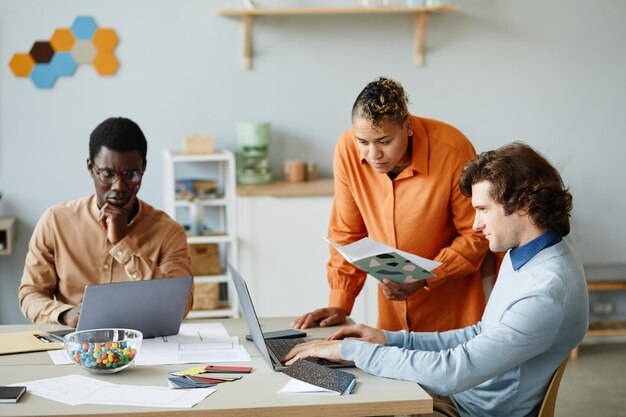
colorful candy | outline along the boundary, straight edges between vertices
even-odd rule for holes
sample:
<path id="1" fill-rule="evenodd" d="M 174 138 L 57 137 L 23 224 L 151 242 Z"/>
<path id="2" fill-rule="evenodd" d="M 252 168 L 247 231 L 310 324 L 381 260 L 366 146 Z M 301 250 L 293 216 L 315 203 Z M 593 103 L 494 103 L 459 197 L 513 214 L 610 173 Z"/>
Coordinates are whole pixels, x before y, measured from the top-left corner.
<path id="1" fill-rule="evenodd" d="M 71 351 L 71 355 L 75 362 L 89 369 L 102 369 L 122 367 L 132 361 L 136 354 L 136 350 L 127 342 L 103 342 L 99 343 L 84 343 L 79 345 L 79 349 Z"/>

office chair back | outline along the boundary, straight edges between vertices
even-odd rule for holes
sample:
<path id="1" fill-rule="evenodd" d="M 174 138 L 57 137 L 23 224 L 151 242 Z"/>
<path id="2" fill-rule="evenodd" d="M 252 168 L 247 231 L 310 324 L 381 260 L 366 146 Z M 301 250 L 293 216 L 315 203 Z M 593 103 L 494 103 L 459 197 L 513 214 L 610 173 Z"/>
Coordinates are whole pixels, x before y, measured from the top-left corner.
<path id="1" fill-rule="evenodd" d="M 547 389 L 546 393 L 542 402 L 541 407 L 538 414 L 538 417 L 553 417 L 554 415 L 557 395 L 561 380 L 569 358 L 569 354 L 563 361 L 554 374 Z"/>

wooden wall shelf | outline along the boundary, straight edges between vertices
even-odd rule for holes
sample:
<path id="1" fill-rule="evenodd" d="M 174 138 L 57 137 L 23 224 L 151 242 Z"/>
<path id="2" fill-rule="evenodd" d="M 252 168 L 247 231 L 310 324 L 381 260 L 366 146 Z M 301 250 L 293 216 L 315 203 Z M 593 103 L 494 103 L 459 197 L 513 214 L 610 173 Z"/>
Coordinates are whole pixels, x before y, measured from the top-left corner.
<path id="1" fill-rule="evenodd" d="M 251 185 L 237 185 L 237 193 L 239 197 L 254 197 L 261 196 L 284 197 L 306 197 L 329 196 L 333 196 L 334 192 L 334 184 L 332 178 L 325 178 L 296 183 L 289 183 L 282 181 L 275 181 L 269 184 Z"/>
<path id="2" fill-rule="evenodd" d="M 363 7 L 341 8 L 318 8 L 284 9 L 220 9 L 217 14 L 228 17 L 242 17 L 244 45 L 243 58 L 243 67 L 247 70 L 252 69 L 253 59 L 252 32 L 253 18 L 261 16 L 319 15 L 329 15 L 348 14 L 352 15 L 361 14 L 413 14 L 413 29 L 415 45 L 415 63 L 417 67 L 423 66 L 425 61 L 424 55 L 427 26 L 430 13 L 441 12 L 449 12 L 461 10 L 459 6 L 448 5 L 450 6 L 426 7 Z"/>

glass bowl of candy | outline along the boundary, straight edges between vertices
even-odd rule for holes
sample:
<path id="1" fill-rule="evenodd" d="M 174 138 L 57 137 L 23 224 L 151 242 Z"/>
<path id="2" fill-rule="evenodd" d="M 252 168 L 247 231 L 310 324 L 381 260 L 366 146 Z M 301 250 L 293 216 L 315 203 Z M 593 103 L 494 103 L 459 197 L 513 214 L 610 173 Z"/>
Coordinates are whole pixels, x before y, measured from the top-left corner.
<path id="1" fill-rule="evenodd" d="M 65 349 L 74 363 L 87 370 L 94 373 L 114 373 L 123 370 L 133 362 L 140 349 L 143 337 L 140 331 L 129 329 L 106 328 L 80 331 L 71 333 L 64 337 L 64 343 Z"/>

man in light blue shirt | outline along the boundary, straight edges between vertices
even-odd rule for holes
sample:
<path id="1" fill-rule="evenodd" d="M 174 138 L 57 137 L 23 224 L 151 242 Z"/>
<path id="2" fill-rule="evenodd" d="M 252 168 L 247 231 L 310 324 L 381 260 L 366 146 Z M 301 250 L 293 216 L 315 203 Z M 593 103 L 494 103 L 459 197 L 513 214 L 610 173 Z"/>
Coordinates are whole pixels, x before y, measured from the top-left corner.
<path id="1" fill-rule="evenodd" d="M 342 328 L 327 341 L 315 341 L 297 347 L 287 355 L 291 363 L 299 357 L 316 356 L 338 361 L 354 361 L 357 367 L 378 376 L 415 381 L 434 394 L 434 416 L 536 416 L 552 376 L 559 365 L 583 338 L 588 326 L 588 294 L 582 266 L 573 248 L 562 238 L 569 233 L 569 216 L 573 200 L 558 172 L 547 160 L 525 144 L 515 143 L 495 150 L 483 153 L 465 167 L 460 182 L 460 187 L 464 195 L 471 197 L 476 212 L 473 228 L 484 233 L 493 252 L 506 252 L 498 277 L 481 321 L 473 326 L 441 333 L 388 332 L 361 325 Z"/>

